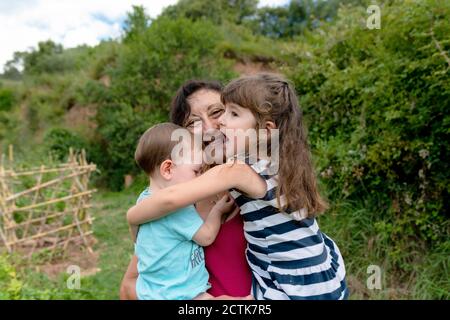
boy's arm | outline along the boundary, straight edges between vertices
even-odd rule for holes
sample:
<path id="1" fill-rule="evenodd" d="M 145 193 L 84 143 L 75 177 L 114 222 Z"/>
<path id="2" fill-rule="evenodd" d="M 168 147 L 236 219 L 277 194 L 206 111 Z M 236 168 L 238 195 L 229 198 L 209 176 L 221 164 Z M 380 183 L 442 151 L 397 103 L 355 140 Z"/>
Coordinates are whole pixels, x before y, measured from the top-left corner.
<path id="1" fill-rule="evenodd" d="M 193 237 L 194 241 L 201 246 L 207 246 L 211 245 L 214 241 L 220 229 L 222 217 L 224 213 L 229 212 L 234 203 L 234 201 L 229 195 L 225 195 L 219 200 L 211 210 L 205 221 Z"/>
<path id="2" fill-rule="evenodd" d="M 129 228 L 130 226 L 130 232 L 132 237 L 132 241 L 135 242 L 136 242 L 137 238 L 137 235 L 139 227 L 138 225 L 131 225 L 130 223 Z"/>
<path id="3" fill-rule="evenodd" d="M 202 175 L 190 181 L 168 187 L 157 192 L 154 196 L 144 199 L 134 206 L 129 209 L 127 213 L 127 217 L 129 225 L 137 225 L 145 223 L 152 220 L 158 219 L 178 209 L 230 189 L 235 188 L 254 198 L 262 197 L 266 191 L 266 182 L 246 164 L 235 163 L 231 165 L 227 164 L 219 165 L 207 171 Z"/>

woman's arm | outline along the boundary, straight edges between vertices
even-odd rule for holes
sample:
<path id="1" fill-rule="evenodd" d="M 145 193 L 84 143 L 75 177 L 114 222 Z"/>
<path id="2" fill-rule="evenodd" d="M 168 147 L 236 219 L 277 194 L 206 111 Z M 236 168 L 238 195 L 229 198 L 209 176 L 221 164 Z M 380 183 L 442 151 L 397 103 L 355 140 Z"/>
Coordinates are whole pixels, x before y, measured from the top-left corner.
<path id="1" fill-rule="evenodd" d="M 121 283 L 120 292 L 120 300 L 137 300 L 136 289 L 136 283 L 138 276 L 137 264 L 138 260 L 137 256 L 133 255 Z"/>
<path id="2" fill-rule="evenodd" d="M 211 196 L 230 189 L 235 188 L 254 198 L 262 197 L 266 192 L 266 182 L 247 165 L 243 163 L 235 163 L 233 164 L 225 164 L 217 166 L 209 170 L 202 175 L 190 181 L 171 186 L 161 190 L 154 194 L 154 196 L 144 199 L 128 210 L 127 215 L 128 222 L 131 226 L 145 223 L 152 220 L 158 219 L 176 210 Z"/>

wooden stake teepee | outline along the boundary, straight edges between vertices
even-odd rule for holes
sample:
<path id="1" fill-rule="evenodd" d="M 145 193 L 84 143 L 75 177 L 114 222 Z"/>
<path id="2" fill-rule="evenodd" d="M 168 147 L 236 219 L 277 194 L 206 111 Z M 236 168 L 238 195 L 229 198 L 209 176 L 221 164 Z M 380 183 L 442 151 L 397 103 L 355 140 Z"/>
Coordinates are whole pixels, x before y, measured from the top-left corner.
<path id="1" fill-rule="evenodd" d="M 50 250 L 50 258 L 60 247 L 65 252 L 69 244 L 83 245 L 89 252 L 93 252 L 91 246 L 92 224 L 93 220 L 89 213 L 91 195 L 97 190 L 89 190 L 88 185 L 90 174 L 97 169 L 94 164 L 88 164 L 84 150 L 77 154 L 70 149 L 68 162 L 52 167 L 41 166 L 37 168 L 14 171 L 12 148 L 9 149 L 9 168 L 5 168 L 3 161 L 0 165 L 0 240 L 9 252 L 22 249 L 31 257 L 34 252 L 44 249 Z"/>

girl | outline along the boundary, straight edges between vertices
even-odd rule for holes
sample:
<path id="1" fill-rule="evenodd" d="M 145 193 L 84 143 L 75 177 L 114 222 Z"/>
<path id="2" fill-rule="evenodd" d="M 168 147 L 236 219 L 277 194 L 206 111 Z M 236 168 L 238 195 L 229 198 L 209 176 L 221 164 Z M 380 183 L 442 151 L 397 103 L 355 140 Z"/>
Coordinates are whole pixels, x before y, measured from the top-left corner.
<path id="1" fill-rule="evenodd" d="M 146 199 L 130 209 L 127 214 L 130 224 L 140 224 L 160 217 L 164 214 L 229 189 L 240 209 L 244 220 L 244 230 L 248 245 L 246 252 L 253 276 L 252 293 L 256 299 L 345 299 L 348 295 L 345 279 L 345 266 L 339 250 L 332 240 L 319 230 L 315 217 L 326 209 L 326 205 L 318 193 L 308 145 L 297 98 L 292 87 L 282 77 L 271 74 L 260 74 L 253 76 L 243 77 L 232 82 L 222 92 L 222 101 L 225 105 L 225 112 L 219 120 L 221 127 L 226 133 L 225 138 L 225 152 L 232 151 L 234 156 L 245 154 L 249 160 L 249 141 L 243 145 L 236 144 L 236 135 L 230 134 L 233 130 L 264 129 L 268 131 L 278 129 L 279 150 L 274 149 L 275 141 L 265 141 L 273 150 L 268 149 L 272 154 L 279 151 L 279 171 L 274 173 L 274 163 L 261 156 L 255 164 L 242 163 L 237 161 L 212 168 L 196 179 L 165 189 L 157 199 Z M 260 146 L 264 135 L 259 135 Z"/>

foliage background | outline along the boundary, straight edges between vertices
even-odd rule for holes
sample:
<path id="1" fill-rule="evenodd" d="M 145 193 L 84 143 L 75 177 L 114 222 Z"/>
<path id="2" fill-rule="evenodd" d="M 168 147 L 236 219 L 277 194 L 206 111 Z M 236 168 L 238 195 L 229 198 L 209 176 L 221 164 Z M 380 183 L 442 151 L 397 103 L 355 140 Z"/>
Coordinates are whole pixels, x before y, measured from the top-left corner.
<path id="1" fill-rule="evenodd" d="M 226 1 L 182 0 L 151 20 L 140 6 L 131 9 L 121 39 L 105 41 L 94 47 L 83 46 L 67 49 L 51 41 L 40 42 L 32 52 L 16 52 L 0 79 L 0 146 L 5 153 L 9 144 L 14 144 L 17 164 L 25 166 L 45 160 L 49 151 L 55 159 L 63 160 L 70 146 L 87 149 L 89 159 L 101 168 L 94 182 L 102 191 L 95 197 L 97 222 L 94 229 L 98 244 L 100 273 L 82 278 L 82 291 L 65 290 L 65 274 L 53 279 L 21 262 L 19 258 L 2 256 L 0 260 L 0 298 L 29 299 L 61 298 L 68 299 L 117 298 L 119 284 L 132 250 L 123 214 L 146 183 L 133 161 L 134 148 L 141 133 L 152 124 L 167 120 L 170 98 L 184 81 L 192 78 L 217 79 L 225 83 L 240 74 L 267 70 L 283 73 L 295 84 L 309 129 L 309 135 L 322 187 L 332 206 L 319 220 L 322 229 L 336 240 L 344 256 L 353 298 L 385 298 L 448 299 L 450 290 L 449 192 L 450 78 L 450 2 L 434 0 L 376 1 L 381 9 L 381 29 L 369 30 L 366 25 L 368 1 L 336 1 L 291 0 L 285 7 L 258 7 L 255 0 Z M 366 285 L 368 265 L 379 265 L 383 271 L 383 290 L 368 290 Z M 137 178 L 132 188 L 123 190 L 123 179 L 129 173 Z"/>

